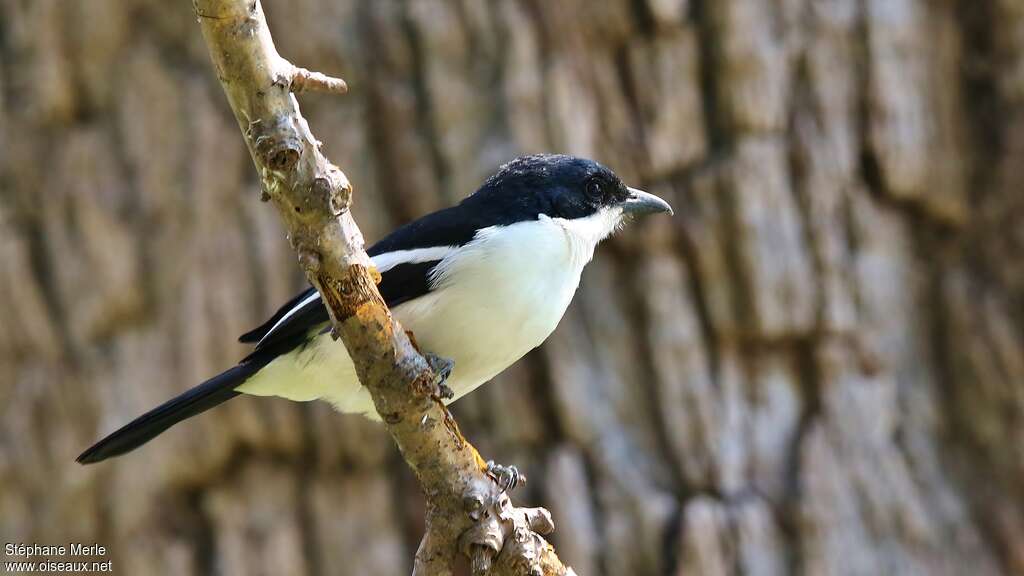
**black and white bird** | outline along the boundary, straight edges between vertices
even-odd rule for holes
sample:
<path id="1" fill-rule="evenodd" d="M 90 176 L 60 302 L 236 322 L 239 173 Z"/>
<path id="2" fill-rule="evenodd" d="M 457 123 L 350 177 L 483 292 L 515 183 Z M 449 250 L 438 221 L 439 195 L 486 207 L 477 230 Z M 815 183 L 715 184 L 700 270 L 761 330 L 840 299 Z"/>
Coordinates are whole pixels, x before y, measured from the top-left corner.
<path id="1" fill-rule="evenodd" d="M 440 210 L 400 227 L 367 250 L 382 277 L 378 290 L 404 328 L 413 332 L 421 349 L 454 362 L 446 383 L 456 399 L 474 390 L 543 342 L 558 325 L 578 286 L 583 268 L 592 259 L 595 247 L 632 217 L 652 213 L 673 213 L 669 205 L 658 197 L 626 186 L 611 170 L 596 162 L 564 155 L 532 155 L 505 164 L 474 193 L 455 206 Z M 328 312 L 312 287 L 296 296 L 261 326 L 239 337 L 241 342 L 255 343 L 255 350 L 235 366 L 135 419 L 82 453 L 77 460 L 89 464 L 133 450 L 180 421 L 203 412 L 239 394 L 283 397 L 295 401 L 326 400 L 341 412 L 378 418 L 368 391 L 360 385 L 346 348 L 328 335 Z"/>

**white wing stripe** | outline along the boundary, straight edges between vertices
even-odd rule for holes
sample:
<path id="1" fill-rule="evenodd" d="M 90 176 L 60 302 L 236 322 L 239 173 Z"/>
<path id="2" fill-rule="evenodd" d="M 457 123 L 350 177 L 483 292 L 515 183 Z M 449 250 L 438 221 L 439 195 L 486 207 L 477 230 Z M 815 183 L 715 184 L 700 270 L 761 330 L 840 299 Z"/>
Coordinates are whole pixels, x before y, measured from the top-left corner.
<path id="1" fill-rule="evenodd" d="M 440 246 L 436 247 L 424 248 L 406 250 L 400 250 L 377 255 L 372 258 L 373 261 L 379 272 L 383 273 L 391 269 L 400 264 L 407 264 L 428 262 L 438 260 L 442 260 L 452 252 L 458 248 L 457 246 Z"/>
<path id="2" fill-rule="evenodd" d="M 401 264 L 426 262 L 443 259 L 458 247 L 455 246 L 441 246 L 437 247 L 395 251 L 377 255 L 371 259 L 381 274 Z M 304 299 L 279 319 L 261 339 L 261 343 L 292 316 L 308 305 L 320 299 L 320 293 L 315 291 L 311 295 Z"/>
<path id="3" fill-rule="evenodd" d="M 319 292 L 315 291 L 311 295 L 304 299 L 289 311 L 271 327 L 271 329 L 261 338 L 260 343 L 268 337 L 289 318 L 306 306 L 320 298 Z"/>

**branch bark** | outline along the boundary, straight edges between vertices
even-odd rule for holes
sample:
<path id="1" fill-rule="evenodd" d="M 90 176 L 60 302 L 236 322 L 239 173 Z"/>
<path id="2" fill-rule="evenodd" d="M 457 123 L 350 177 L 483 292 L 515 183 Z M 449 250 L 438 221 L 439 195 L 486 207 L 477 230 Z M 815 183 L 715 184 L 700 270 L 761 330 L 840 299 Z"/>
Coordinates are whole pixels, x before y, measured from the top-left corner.
<path id="1" fill-rule="evenodd" d="M 320 293 L 331 315 L 333 337 L 341 339 L 352 357 L 361 383 L 369 389 L 377 410 L 424 491 L 427 502 L 426 531 L 415 558 L 414 575 L 450 575 L 460 547 L 471 559 L 474 574 L 572 575 L 539 533 L 554 530 L 547 510 L 515 508 L 489 475 L 484 461 L 464 437 L 440 399 L 434 373 L 387 308 L 376 287 L 379 277 L 363 248 L 363 238 L 349 210 L 353 189 L 343 172 L 320 153 L 318 144 L 301 114 L 294 93 L 309 89 L 342 94 L 346 89 L 344 81 L 292 65 L 277 53 L 259 0 L 194 0 L 194 8 L 215 68 L 261 178 L 263 199 L 272 201 L 281 216 L 306 277 Z"/>

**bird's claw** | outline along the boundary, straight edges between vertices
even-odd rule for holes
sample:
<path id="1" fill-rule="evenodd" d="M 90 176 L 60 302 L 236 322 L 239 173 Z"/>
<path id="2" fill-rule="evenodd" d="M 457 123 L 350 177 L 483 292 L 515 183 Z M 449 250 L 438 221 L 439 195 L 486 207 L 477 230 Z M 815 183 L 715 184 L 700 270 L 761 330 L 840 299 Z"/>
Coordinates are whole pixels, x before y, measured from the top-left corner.
<path id="1" fill-rule="evenodd" d="M 435 374 L 435 384 L 438 390 L 438 396 L 444 400 L 450 400 L 454 398 L 454 391 L 445 383 L 452 373 L 454 366 L 454 361 L 429 352 L 423 355 Z"/>
<path id="2" fill-rule="evenodd" d="M 438 390 L 438 396 L 443 400 L 452 400 L 455 395 L 454 391 L 442 380 L 437 384 Z"/>
<path id="3" fill-rule="evenodd" d="M 501 494 L 515 489 L 520 483 L 526 485 L 526 478 L 525 474 L 520 473 L 516 466 L 512 465 L 508 466 L 497 464 L 492 459 L 486 462 L 486 470 L 489 476 L 502 488 Z"/>

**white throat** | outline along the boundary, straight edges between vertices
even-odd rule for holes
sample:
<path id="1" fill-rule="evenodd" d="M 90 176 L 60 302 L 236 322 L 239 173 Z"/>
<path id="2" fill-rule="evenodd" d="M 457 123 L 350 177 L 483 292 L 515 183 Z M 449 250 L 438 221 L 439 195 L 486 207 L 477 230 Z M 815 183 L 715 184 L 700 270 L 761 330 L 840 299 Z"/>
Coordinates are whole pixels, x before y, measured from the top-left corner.
<path id="1" fill-rule="evenodd" d="M 546 220 L 560 227 L 564 232 L 570 245 L 574 262 L 581 266 L 586 264 L 592 259 L 594 250 L 599 243 L 617 230 L 623 222 L 621 207 L 606 207 L 587 217 L 573 219 L 553 218 L 541 215 L 540 220 Z"/>

